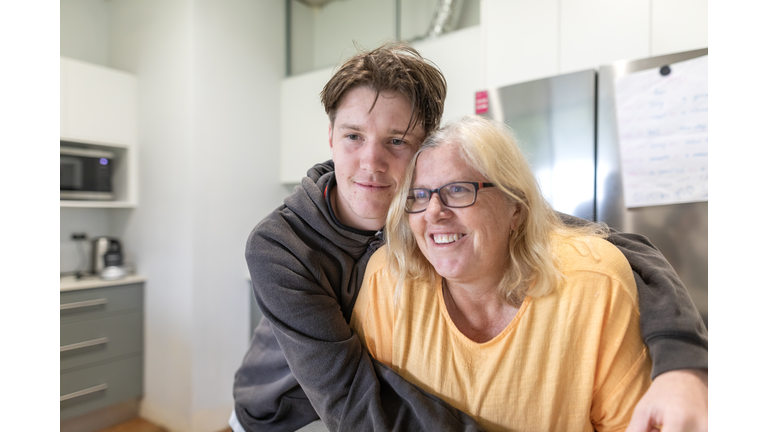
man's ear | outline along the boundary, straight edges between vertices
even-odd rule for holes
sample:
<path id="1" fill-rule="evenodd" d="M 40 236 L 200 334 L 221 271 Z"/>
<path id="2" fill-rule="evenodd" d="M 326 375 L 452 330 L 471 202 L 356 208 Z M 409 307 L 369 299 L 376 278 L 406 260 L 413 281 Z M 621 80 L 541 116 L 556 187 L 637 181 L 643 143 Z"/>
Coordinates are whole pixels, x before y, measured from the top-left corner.
<path id="1" fill-rule="evenodd" d="M 333 140 L 332 142 L 333 136 L 333 127 L 331 123 L 329 123 L 328 130 L 328 136 L 329 146 L 332 152 L 333 152 Z"/>

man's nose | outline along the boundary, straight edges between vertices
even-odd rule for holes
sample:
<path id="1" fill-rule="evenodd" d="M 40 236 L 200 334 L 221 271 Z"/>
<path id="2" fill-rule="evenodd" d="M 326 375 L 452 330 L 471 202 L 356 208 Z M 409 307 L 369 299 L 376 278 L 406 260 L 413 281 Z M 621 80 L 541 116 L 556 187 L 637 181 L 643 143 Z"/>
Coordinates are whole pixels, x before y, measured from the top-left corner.
<path id="1" fill-rule="evenodd" d="M 362 168 L 369 172 L 385 172 L 387 168 L 386 151 L 383 146 L 375 142 L 371 142 L 363 147 L 360 162 Z"/>

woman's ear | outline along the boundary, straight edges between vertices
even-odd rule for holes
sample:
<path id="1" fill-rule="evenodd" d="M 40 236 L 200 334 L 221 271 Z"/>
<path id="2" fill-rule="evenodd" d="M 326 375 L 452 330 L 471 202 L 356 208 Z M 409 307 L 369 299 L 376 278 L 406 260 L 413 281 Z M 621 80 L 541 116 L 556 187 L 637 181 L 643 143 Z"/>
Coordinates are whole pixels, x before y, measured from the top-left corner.
<path id="1" fill-rule="evenodd" d="M 512 207 L 512 216 L 510 222 L 510 231 L 514 231 L 518 229 L 519 226 L 522 221 L 523 216 L 522 215 L 522 207 L 520 202 L 516 202 Z"/>

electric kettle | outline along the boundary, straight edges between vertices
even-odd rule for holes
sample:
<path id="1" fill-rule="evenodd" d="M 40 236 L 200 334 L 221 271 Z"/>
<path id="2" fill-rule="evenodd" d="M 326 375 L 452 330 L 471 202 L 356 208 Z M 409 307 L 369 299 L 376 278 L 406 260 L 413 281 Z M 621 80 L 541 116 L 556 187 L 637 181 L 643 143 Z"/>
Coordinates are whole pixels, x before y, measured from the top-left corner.
<path id="1" fill-rule="evenodd" d="M 109 237 L 97 237 L 92 240 L 92 274 L 101 276 L 102 279 L 118 279 L 125 276 L 126 272 L 123 266 L 123 256 L 121 243 L 118 239 Z"/>

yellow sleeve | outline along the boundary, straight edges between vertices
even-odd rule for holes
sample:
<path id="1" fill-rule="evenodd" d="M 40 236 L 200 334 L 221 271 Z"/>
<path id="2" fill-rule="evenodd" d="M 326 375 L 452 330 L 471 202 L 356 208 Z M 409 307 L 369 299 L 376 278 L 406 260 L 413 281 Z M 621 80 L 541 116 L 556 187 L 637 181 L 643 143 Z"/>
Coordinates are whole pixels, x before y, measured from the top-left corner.
<path id="1" fill-rule="evenodd" d="M 624 431 L 629 423 L 635 407 L 650 385 L 651 362 L 649 354 L 641 336 L 639 314 L 636 304 L 637 298 L 637 289 L 629 264 L 620 252 L 606 251 L 608 260 L 613 261 L 614 277 L 610 280 L 608 290 L 611 294 L 603 323 L 595 381 L 595 391 L 592 402 L 591 419 L 597 431 Z"/>
<path id="2" fill-rule="evenodd" d="M 394 280 L 387 270 L 385 246 L 374 253 L 369 261 L 361 288 L 353 310 L 350 325 L 357 334 L 372 356 L 387 366 L 392 367 L 392 349 L 394 322 Z"/>

